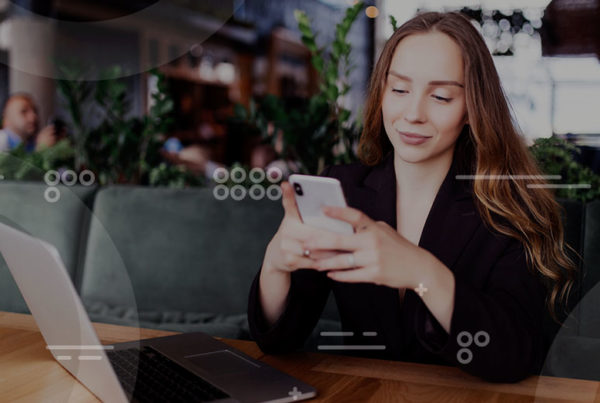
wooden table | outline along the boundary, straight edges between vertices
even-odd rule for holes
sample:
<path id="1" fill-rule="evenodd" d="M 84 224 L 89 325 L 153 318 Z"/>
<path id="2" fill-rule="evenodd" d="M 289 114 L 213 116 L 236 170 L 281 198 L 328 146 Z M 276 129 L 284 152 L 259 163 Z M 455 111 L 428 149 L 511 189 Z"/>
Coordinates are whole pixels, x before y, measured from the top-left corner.
<path id="1" fill-rule="evenodd" d="M 417 402 L 474 402 L 491 401 L 495 402 L 568 401 L 600 402 L 600 382 L 550 377 L 531 377 L 517 384 L 498 384 L 488 383 L 461 372 L 458 368 L 314 353 L 295 353 L 282 356 L 264 355 L 254 342 L 225 339 L 220 340 L 313 386 L 318 390 L 318 397 L 313 402 L 394 402 L 398 401 Z M 96 398 L 80 384 L 52 358 L 32 317 L 28 315 L 0 312 L 0 401 L 14 401 L 31 402 L 46 401 L 97 402 Z M 171 332 L 101 324 L 94 324 L 101 341 L 106 344 L 175 334 Z"/>

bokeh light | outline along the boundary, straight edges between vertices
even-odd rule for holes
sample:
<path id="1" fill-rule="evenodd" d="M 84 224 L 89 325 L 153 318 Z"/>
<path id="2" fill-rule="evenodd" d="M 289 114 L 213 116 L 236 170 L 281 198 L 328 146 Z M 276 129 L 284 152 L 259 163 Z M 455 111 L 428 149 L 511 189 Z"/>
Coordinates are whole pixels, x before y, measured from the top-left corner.
<path id="1" fill-rule="evenodd" d="M 373 6 L 370 6 L 366 8 L 365 13 L 367 17 L 371 18 L 375 18 L 379 15 L 379 11 L 377 7 Z"/>

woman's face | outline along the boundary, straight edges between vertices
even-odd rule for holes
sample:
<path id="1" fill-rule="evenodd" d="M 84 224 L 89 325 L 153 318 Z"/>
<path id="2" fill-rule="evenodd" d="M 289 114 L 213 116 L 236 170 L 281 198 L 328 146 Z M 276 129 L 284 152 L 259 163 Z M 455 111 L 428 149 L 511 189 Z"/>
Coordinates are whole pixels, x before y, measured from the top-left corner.
<path id="1" fill-rule="evenodd" d="M 429 33 L 411 35 L 400 41 L 394 53 L 386 81 L 382 103 L 382 112 L 385 131 L 394 148 L 396 155 L 406 162 L 417 163 L 430 161 L 453 153 L 455 143 L 466 122 L 466 107 L 464 85 L 464 70 L 461 49 L 447 34 L 436 32 Z"/>

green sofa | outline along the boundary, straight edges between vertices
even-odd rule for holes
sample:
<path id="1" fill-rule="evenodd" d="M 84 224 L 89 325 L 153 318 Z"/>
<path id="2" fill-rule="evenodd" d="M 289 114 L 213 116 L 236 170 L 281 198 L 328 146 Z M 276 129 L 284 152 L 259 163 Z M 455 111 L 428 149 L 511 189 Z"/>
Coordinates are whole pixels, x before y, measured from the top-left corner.
<path id="1" fill-rule="evenodd" d="M 44 200 L 45 184 L 2 181 L 0 185 L 0 219 L 49 242 L 57 247 L 92 320 L 111 323 L 181 331 L 202 331 L 215 336 L 250 340 L 246 315 L 249 287 L 261 264 L 265 248 L 280 223 L 283 213 L 280 201 L 244 199 L 240 201 L 215 199 L 210 188 L 189 189 L 149 188 L 131 186 L 87 187 L 59 187 L 62 196 L 55 204 Z M 573 308 L 566 325 L 559 330 L 548 321 L 547 339 L 554 341 L 546 362 L 545 374 L 600 379 L 600 285 L 600 200 L 585 204 L 571 201 L 560 201 L 565 209 L 566 239 L 583 257 L 582 270 L 573 294 Z M 4 262 L 0 258 L 0 311 L 27 312 L 27 308 Z M 325 330 L 340 330 L 339 319 L 333 296 L 330 297 L 322 317 L 304 348 L 315 351 L 319 332 Z M 588 360 L 594 353 L 599 359 Z"/>
<path id="2" fill-rule="evenodd" d="M 55 204 L 44 200 L 45 183 L 0 182 L 0 219 L 56 246 L 92 320 L 111 323 L 180 331 L 202 331 L 215 336 L 244 339 L 250 339 L 246 313 L 250 284 L 260 267 L 266 246 L 277 229 L 283 215 L 281 201 L 244 199 L 240 201 L 215 199 L 210 188 L 187 189 L 151 188 L 131 186 L 87 187 L 59 187 L 61 197 Z M 0 260 L 0 310 L 15 312 L 29 312 L 3 260 Z M 339 330 L 339 325 L 336 307 L 332 296 L 314 335 L 323 330 Z M 315 337 L 307 342 L 307 347 L 315 346 Z"/>

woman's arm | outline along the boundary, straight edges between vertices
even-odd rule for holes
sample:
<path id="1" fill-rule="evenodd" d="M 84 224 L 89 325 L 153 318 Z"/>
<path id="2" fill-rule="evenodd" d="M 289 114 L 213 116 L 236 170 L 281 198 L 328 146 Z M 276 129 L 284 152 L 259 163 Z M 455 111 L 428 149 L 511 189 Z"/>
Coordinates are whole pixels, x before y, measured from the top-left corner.
<path id="1" fill-rule="evenodd" d="M 516 381 L 538 370 L 543 360 L 543 326 L 545 291 L 541 281 L 528 268 L 523 245 L 517 240 L 510 238 L 487 237 L 470 259 L 471 265 L 464 264 L 453 268 L 453 272 L 431 257 L 431 252 L 412 244 L 386 223 L 373 221 L 360 211 L 352 208 L 325 208 L 327 214 L 350 223 L 359 230 L 357 234 L 313 238 L 306 246 L 312 249 L 336 249 L 348 251 L 335 257 L 322 260 L 318 265 L 318 270 L 328 270 L 327 276 L 336 281 L 349 282 L 364 282 L 396 288 L 406 288 L 423 294 L 417 305 L 415 328 L 420 342 L 433 353 L 441 356 L 449 362 L 485 379 L 499 381 Z M 475 338 L 482 346 L 475 345 Z M 477 268 L 477 262 L 483 265 Z"/>
<path id="2" fill-rule="evenodd" d="M 318 322 L 330 292 L 330 282 L 324 274 L 311 269 L 299 269 L 290 274 L 290 284 L 283 310 L 274 323 L 268 323 L 265 313 L 265 308 L 262 304 L 260 294 L 262 285 L 259 280 L 261 273 L 257 273 L 250 290 L 248 308 L 248 319 L 251 336 L 263 352 L 270 354 L 274 354 L 290 352 L 302 347 Z"/>
<path id="3" fill-rule="evenodd" d="M 443 324 L 437 318 L 425 300 L 418 304 L 415 319 L 417 336 L 423 346 L 432 352 L 443 357 L 449 362 L 472 374 L 491 381 L 502 382 L 511 382 L 518 381 L 539 371 L 544 361 L 543 320 L 545 313 L 545 289 L 539 279 L 528 269 L 523 246 L 516 240 L 510 240 L 503 253 L 492 268 L 486 272 L 486 286 L 482 289 L 473 285 L 471 276 L 466 272 L 455 272 L 454 307 L 451 316 L 449 329 L 445 330 Z"/>
<path id="4" fill-rule="evenodd" d="M 277 242 L 276 237 L 268 245 L 263 264 L 259 274 L 259 293 L 260 305 L 265 318 L 267 327 L 271 327 L 284 312 L 291 283 L 291 273 L 276 269 L 273 265 L 270 256 L 272 255 L 273 241 Z"/>
<path id="5" fill-rule="evenodd" d="M 248 318 L 251 336 L 265 353 L 287 352 L 302 347 L 318 321 L 326 303 L 330 290 L 330 280 L 322 273 L 313 270 L 315 262 L 312 255 L 308 257 L 303 256 L 303 242 L 324 231 L 302 224 L 295 202 L 292 187 L 285 182 L 282 186 L 282 201 L 285 211 L 285 216 L 279 229 L 267 247 L 261 270 L 256 275 L 250 290 L 248 309 Z"/>
<path id="6" fill-rule="evenodd" d="M 450 331 L 451 320 L 454 311 L 455 283 L 454 274 L 438 259 L 434 255 L 424 249 L 423 265 L 418 269 L 422 274 L 422 278 L 414 289 L 420 297 L 431 313 L 448 334 Z"/>

